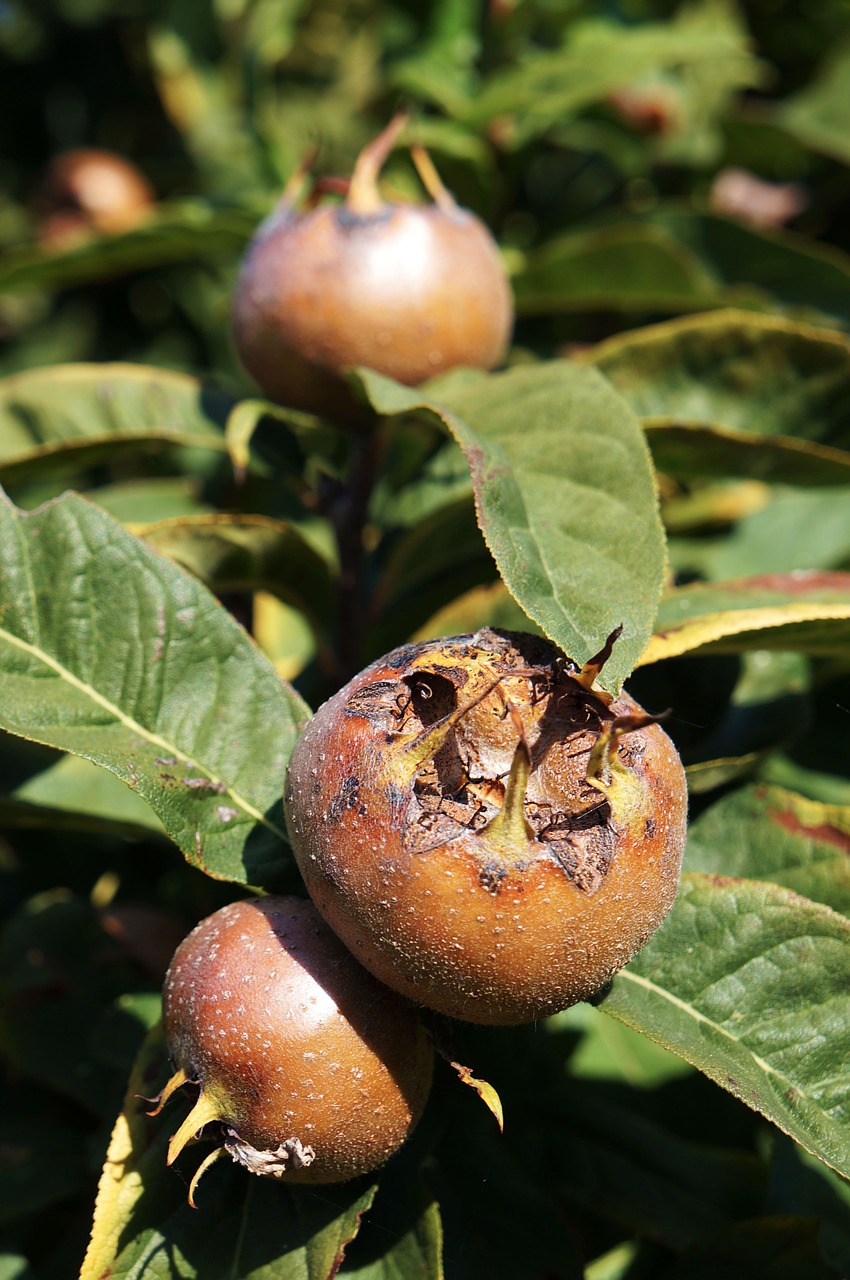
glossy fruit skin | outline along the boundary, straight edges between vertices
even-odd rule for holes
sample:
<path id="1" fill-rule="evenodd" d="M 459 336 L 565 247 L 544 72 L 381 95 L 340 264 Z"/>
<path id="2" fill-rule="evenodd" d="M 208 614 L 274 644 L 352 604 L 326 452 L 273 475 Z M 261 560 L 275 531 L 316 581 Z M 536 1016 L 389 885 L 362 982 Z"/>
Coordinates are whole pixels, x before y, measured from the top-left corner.
<path id="1" fill-rule="evenodd" d="M 619 737 L 607 794 L 586 781 L 592 748 L 619 717 L 645 717 L 625 692 L 613 700 L 589 691 L 551 644 L 535 637 L 485 629 L 475 634 L 402 647 L 367 668 L 320 709 L 293 750 L 285 794 L 287 825 L 297 861 L 317 908 L 362 963 L 384 982 L 422 1004 L 445 1014 L 478 1023 L 509 1024 L 535 1020 L 593 995 L 638 951 L 661 922 L 675 899 L 684 844 L 687 798 L 684 771 L 671 739 L 653 722 Z M 512 833 L 494 822 L 514 760 L 521 763 L 519 722 L 531 756 Z M 423 759 L 422 731 L 462 705 L 470 708 L 447 733 L 434 756 Z"/>
<path id="2" fill-rule="evenodd" d="M 44 171 L 38 201 L 41 209 L 40 240 L 48 242 L 90 230 L 103 234 L 115 234 L 131 229 L 143 219 L 154 202 L 154 193 L 146 178 L 134 164 L 112 151 L 92 148 L 71 150 L 55 156 Z"/>
<path id="3" fill-rule="evenodd" d="M 421 1115 L 430 1089 L 433 1051 L 414 1008 L 361 969 L 307 900 L 288 897 L 268 897 L 234 903 L 209 916 L 183 941 L 174 956 L 164 986 L 164 1028 L 172 1061 L 218 1102 L 229 1154 L 254 1172 L 272 1174 L 288 1182 L 320 1184 L 347 1180 L 382 1165 L 407 1138 Z"/>
<path id="4" fill-rule="evenodd" d="M 359 214 L 342 205 L 321 205 L 307 212 L 297 212 L 284 203 L 260 228 L 249 249 L 236 286 L 233 311 L 233 337 L 242 362 L 269 398 L 314 412 L 349 414 L 354 400 L 340 373 L 355 366 L 366 366 L 408 385 L 416 385 L 458 365 L 493 368 L 504 359 L 513 326 L 513 302 L 496 246 L 484 224 L 467 210 L 430 205 L 383 204 L 375 213 Z"/>

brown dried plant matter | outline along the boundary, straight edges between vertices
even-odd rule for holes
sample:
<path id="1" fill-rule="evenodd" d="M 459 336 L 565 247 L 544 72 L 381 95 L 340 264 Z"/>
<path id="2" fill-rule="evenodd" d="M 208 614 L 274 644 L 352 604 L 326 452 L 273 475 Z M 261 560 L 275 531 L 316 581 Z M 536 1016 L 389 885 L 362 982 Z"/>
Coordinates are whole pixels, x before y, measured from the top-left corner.
<path id="1" fill-rule="evenodd" d="M 210 1160 L 225 1151 L 251 1171 L 299 1183 L 330 1183 L 349 1179 L 379 1167 L 400 1147 L 419 1119 L 430 1089 L 433 1050 L 414 1008 L 359 967 L 308 901 L 287 896 L 235 902 L 208 917 L 186 938 L 175 953 L 164 986 L 164 1029 L 175 1073 L 159 1097 L 157 1111 L 184 1083 L 199 1085 L 197 1102 L 170 1142 L 169 1164 L 204 1126 L 215 1122 L 224 1144 L 198 1169 L 189 1196 Z"/>
<path id="2" fill-rule="evenodd" d="M 359 157 L 344 200 L 301 210 L 296 206 L 307 173 L 296 174 L 276 210 L 260 227 L 249 247 L 236 287 L 233 308 L 234 339 L 240 358 L 267 396 L 286 404 L 348 419 L 359 411 L 341 373 L 361 365 L 413 386 L 459 364 L 491 369 L 504 359 L 513 323 L 512 296 L 495 242 L 480 218 L 459 207 L 440 181 L 424 152 L 414 148 L 414 158 L 434 203 L 404 204 L 383 199 L 376 185 L 380 169 L 406 120 L 399 116 Z"/>
<path id="3" fill-rule="evenodd" d="M 636 953 L 662 921 L 675 898 L 684 843 L 687 799 L 683 767 L 669 736 L 625 693 L 613 698 L 591 687 L 608 650 L 579 670 L 543 638 L 484 629 L 476 634 L 404 646 L 366 669 L 320 709 L 294 748 L 286 788 L 286 816 L 294 851 L 315 905 L 359 960 L 385 983 L 429 1008 L 476 1023 L 507 1024 L 533 1020 L 592 996 Z"/>

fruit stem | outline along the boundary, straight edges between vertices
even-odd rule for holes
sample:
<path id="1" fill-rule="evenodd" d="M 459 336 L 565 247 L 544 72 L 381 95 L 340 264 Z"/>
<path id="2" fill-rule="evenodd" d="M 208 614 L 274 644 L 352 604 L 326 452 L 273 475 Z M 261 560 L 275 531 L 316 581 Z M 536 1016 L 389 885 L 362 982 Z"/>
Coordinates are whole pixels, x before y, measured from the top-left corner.
<path id="1" fill-rule="evenodd" d="M 377 180 L 380 172 L 409 118 L 405 111 L 395 116 L 381 133 L 360 152 L 351 177 L 348 195 L 345 203 L 350 212 L 358 216 L 368 217 L 380 211 L 384 204 L 377 187 Z"/>
<path id="2" fill-rule="evenodd" d="M 458 207 L 454 198 L 443 183 L 436 168 L 427 151 L 421 145 L 413 145 L 410 149 L 411 157 L 423 184 L 429 194 L 437 205 L 446 213 L 455 213 Z"/>
<path id="3" fill-rule="evenodd" d="M 207 1123 L 220 1119 L 222 1114 L 221 1103 L 210 1094 L 202 1091 L 193 1107 L 169 1142 L 166 1164 L 171 1165 L 189 1141 L 193 1139 Z"/>

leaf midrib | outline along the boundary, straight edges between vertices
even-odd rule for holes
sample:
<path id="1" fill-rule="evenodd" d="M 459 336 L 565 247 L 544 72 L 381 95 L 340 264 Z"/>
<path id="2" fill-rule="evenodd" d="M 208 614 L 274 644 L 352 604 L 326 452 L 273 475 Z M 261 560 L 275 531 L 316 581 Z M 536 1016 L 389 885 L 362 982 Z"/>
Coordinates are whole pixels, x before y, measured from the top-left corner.
<path id="1" fill-rule="evenodd" d="M 734 1034 L 705 1014 L 694 1005 L 687 1002 L 647 978 L 626 969 L 620 973 L 619 980 L 627 980 L 645 988 L 687 1014 L 696 1021 L 703 1023 L 729 1040 L 740 1049 L 744 1049 L 751 1059 L 765 1074 L 774 1078 L 785 1086 L 801 1093 L 811 1107 L 816 1110 L 830 1128 L 836 1127 L 836 1122 L 805 1089 L 771 1065 L 747 1045 L 743 1038 Z M 771 1119 L 782 1127 L 781 1122 L 772 1114 Z"/>
<path id="2" fill-rule="evenodd" d="M 33 645 L 0 626 L 0 638 L 12 646 L 34 657 L 56 673 L 65 682 L 85 695 L 94 703 L 110 713 L 116 721 L 125 726 L 128 730 L 175 757 L 182 763 L 203 774 L 217 788 L 224 788 L 224 793 L 248 815 L 255 821 L 263 825 L 281 839 L 285 839 L 284 833 L 272 823 L 249 801 L 232 789 L 226 781 L 174 743 L 152 731 L 124 712 L 90 685 L 79 679 L 76 675 L 37 646 Z"/>

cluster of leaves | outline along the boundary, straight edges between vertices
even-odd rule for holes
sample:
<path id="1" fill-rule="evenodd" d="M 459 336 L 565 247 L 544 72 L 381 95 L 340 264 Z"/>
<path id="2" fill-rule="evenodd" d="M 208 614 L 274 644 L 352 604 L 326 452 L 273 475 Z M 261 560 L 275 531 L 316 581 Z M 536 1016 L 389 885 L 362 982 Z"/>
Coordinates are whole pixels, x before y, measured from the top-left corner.
<path id="1" fill-rule="evenodd" d="M 0 24 L 5 88 L 25 125 L 4 141 L 7 197 L 0 209 L 0 325 L 8 341 L 0 367 L 0 707 L 3 1002 L 0 1137 L 0 1277 L 57 1280 L 79 1267 L 95 1217 L 84 1277 L 361 1276 L 696 1280 L 721 1273 L 833 1278 L 850 1270 L 850 780 L 846 747 L 850 696 L 850 198 L 849 15 L 831 0 L 745 17 L 726 2 L 596 6 L 559 2 L 222 0 L 198 13 L 164 0 L 150 20 L 111 0 L 65 0 L 51 12 L 12 1 Z M 299 892 L 280 813 L 285 762 L 310 709 L 368 660 L 411 637 L 460 633 L 487 624 L 543 631 L 581 663 L 620 622 L 625 631 L 602 678 L 661 710 L 688 766 L 693 815 L 681 893 L 667 923 L 600 1001 L 523 1030 L 439 1029 L 502 1096 L 505 1135 L 446 1067 L 418 1134 L 378 1181 L 300 1192 L 217 1165 L 188 1207 L 186 1166 L 163 1168 L 171 1118 L 143 1114 L 168 1073 L 157 1029 L 160 981 L 174 945 L 194 921 L 250 887 Z M 512 273 L 520 320 L 507 371 L 453 374 L 413 391 L 364 370 L 351 377 L 373 423 L 361 434 L 262 401 L 237 367 L 227 336 L 228 298 L 244 244 L 294 166 L 317 140 L 319 169 L 345 171 L 403 97 L 417 108 L 415 128 L 459 198 L 493 225 Z M 166 197 L 137 229 L 49 249 L 36 244 L 36 174 L 50 151 L 86 142 L 132 153 Z M 734 215 L 722 206 L 718 176 L 743 166 L 763 180 Z M 764 197 L 781 189 L 796 200 L 795 230 L 765 225 Z M 387 178 L 398 193 L 415 193 L 414 174 L 400 153 Z"/>

